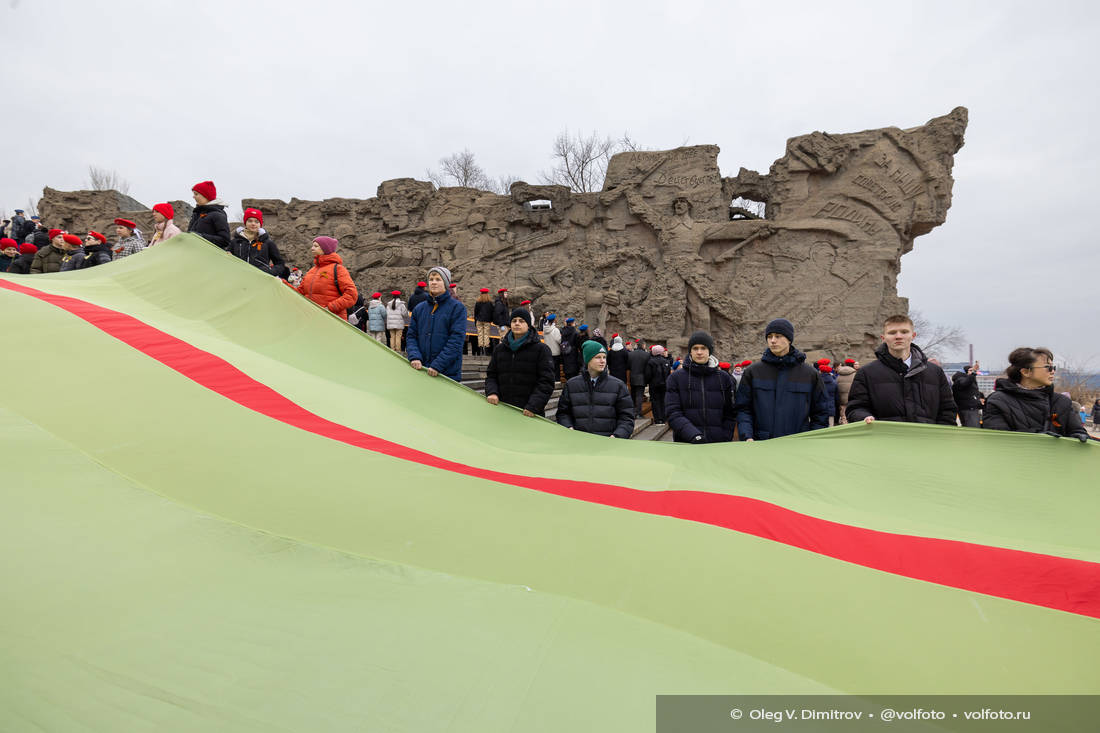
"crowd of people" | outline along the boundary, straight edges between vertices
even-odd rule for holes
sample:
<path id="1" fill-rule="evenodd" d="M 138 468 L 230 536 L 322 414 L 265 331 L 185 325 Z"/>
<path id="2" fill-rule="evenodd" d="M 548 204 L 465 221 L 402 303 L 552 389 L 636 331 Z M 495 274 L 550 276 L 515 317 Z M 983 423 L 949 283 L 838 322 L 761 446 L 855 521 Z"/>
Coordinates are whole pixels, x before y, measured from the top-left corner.
<path id="1" fill-rule="evenodd" d="M 312 267 L 304 273 L 288 264 L 263 224 L 263 211 L 245 208 L 243 225 L 232 231 L 213 182 L 204 180 L 192 188 L 195 205 L 187 230 L 278 279 L 314 303 L 406 355 L 411 368 L 461 382 L 463 354 L 489 355 L 484 387 L 488 403 L 513 405 L 529 416 L 543 416 L 558 382 L 564 382 L 554 419 L 564 427 L 605 437 L 630 438 L 648 396 L 654 423 L 669 425 L 677 442 L 694 443 L 767 440 L 849 422 L 881 420 L 1037 433 L 1088 440 L 1083 420 L 1067 395 L 1054 391 L 1054 355 L 1046 348 L 1019 347 L 1009 355 L 1010 365 L 988 398 L 977 388 L 978 363 L 949 377 L 915 345 L 913 322 L 904 314 L 887 318 L 874 360 L 864 366 L 850 357 L 834 367 L 827 357 L 811 364 L 795 344 L 795 326 L 785 318 L 772 319 L 762 334 L 766 348 L 758 359 L 731 363 L 718 360 L 712 335 L 700 330 L 691 335 L 684 357 L 672 356 L 663 345 L 628 340 L 614 332 L 609 342 L 597 328 L 546 312 L 536 322 L 530 300 L 511 306 L 507 288 L 480 288 L 470 320 L 448 267 L 431 267 L 405 303 L 402 290 L 391 290 L 387 303 L 379 291 L 366 300 L 338 252 L 338 239 L 319 235 L 311 241 Z M 170 203 L 153 206 L 154 230 L 148 242 L 133 220 L 115 218 L 115 242 L 95 230 L 81 236 L 48 226 L 38 216 L 26 217 L 21 209 L 0 228 L 0 272 L 31 274 L 83 269 L 131 256 L 180 235 Z M 1100 397 L 1093 404 L 1093 423 L 1100 421 Z"/>

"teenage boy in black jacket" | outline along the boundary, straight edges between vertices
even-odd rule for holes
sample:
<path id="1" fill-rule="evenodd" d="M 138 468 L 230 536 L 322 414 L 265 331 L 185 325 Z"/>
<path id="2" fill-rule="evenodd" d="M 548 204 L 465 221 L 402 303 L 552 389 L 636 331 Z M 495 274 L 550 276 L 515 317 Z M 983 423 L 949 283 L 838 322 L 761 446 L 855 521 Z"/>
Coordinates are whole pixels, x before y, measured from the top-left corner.
<path id="1" fill-rule="evenodd" d="M 856 373 L 851 387 L 846 413 L 849 422 L 861 420 L 869 424 L 876 419 L 903 422 L 955 425 L 957 410 L 948 381 L 941 368 L 929 362 L 919 347 L 912 343 L 916 335 L 912 322 L 907 316 L 897 315 L 887 318 L 884 325 L 883 342 L 875 352 L 876 360 L 864 366 Z"/>

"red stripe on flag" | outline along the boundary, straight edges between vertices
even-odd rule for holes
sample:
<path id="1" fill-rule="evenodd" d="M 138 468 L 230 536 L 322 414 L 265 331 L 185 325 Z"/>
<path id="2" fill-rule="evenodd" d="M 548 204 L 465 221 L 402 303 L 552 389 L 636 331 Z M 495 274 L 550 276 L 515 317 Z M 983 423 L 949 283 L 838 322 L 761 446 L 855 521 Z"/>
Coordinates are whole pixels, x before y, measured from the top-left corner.
<path id="1" fill-rule="evenodd" d="M 820 519 L 756 499 L 694 490 L 648 491 L 601 483 L 518 475 L 471 466 L 451 461 L 344 426 L 316 415 L 255 380 L 225 360 L 144 323 L 131 316 L 67 296 L 54 295 L 1 279 L 0 286 L 47 302 L 73 314 L 190 379 L 244 407 L 302 430 L 381 454 L 464 475 L 617 508 L 719 526 L 888 573 L 1087 616 L 1100 618 L 1100 563 L 958 541 L 883 532 Z"/>

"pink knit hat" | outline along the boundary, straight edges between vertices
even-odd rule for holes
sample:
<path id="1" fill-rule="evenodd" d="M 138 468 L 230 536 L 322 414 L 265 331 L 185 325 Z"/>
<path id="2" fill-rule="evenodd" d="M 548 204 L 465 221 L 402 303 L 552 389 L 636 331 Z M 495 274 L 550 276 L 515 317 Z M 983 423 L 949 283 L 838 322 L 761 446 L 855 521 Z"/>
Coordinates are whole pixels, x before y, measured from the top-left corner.
<path id="1" fill-rule="evenodd" d="M 338 240 L 334 238 L 326 236 L 319 236 L 312 240 L 319 245 L 324 254 L 333 254 L 338 248 Z"/>

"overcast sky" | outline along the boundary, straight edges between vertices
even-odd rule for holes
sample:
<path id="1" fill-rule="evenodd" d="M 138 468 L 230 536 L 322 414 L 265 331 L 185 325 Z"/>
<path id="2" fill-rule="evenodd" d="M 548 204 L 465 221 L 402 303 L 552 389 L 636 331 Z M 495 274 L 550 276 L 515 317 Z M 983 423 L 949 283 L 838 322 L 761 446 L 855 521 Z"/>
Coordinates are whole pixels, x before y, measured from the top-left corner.
<path id="1" fill-rule="evenodd" d="M 424 176 L 445 155 L 468 147 L 491 176 L 511 174 L 532 182 L 548 167 L 551 142 L 562 128 L 631 136 L 647 148 L 717 143 L 723 175 L 735 175 L 740 165 L 763 172 L 784 152 L 786 138 L 818 130 L 841 133 L 893 125 L 913 127 L 962 105 L 971 110 L 965 145 L 955 159 L 954 201 L 944 225 L 915 241 L 914 251 L 903 258 L 899 292 L 932 321 L 962 326 L 983 363 L 999 365 L 1016 345 L 1045 345 L 1074 362 L 1100 368 L 1100 262 L 1091 212 L 1098 209 L 1096 185 L 1100 9 L 1093 3 L 886 3 L 594 2 L 283 2 L 0 0 L 0 79 L 5 107 L 0 206 L 9 213 L 49 187 L 83 189 L 89 164 L 119 171 L 141 203 L 189 198 L 192 183 L 211 178 L 235 209 L 242 197 L 281 198 L 371 197 L 385 178 Z"/>

